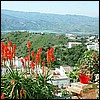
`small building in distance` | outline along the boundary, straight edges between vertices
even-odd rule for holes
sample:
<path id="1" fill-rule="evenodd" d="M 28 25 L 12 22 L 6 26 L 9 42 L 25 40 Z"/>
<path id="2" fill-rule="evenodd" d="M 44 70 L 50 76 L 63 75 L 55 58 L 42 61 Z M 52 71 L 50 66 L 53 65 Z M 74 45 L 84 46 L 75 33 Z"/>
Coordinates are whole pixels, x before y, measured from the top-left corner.
<path id="1" fill-rule="evenodd" d="M 95 42 L 95 43 L 91 41 L 86 43 L 87 47 L 88 50 L 93 49 L 97 51 L 99 51 L 99 42 Z"/>
<path id="2" fill-rule="evenodd" d="M 77 37 L 77 35 L 73 34 L 66 34 L 66 36 L 70 39 L 76 39 Z"/>
<path id="3" fill-rule="evenodd" d="M 68 42 L 68 48 L 72 48 L 74 46 L 83 44 L 80 42 Z"/>

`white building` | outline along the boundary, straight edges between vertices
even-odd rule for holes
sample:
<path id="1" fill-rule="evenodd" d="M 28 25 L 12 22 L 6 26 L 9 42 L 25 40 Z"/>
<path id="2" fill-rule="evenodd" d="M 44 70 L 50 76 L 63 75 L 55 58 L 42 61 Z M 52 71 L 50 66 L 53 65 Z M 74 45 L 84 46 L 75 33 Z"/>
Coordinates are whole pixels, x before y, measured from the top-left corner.
<path id="1" fill-rule="evenodd" d="M 77 37 L 77 35 L 73 34 L 66 34 L 66 36 L 70 39 L 76 39 Z"/>
<path id="2" fill-rule="evenodd" d="M 88 39 L 94 39 L 95 37 L 96 36 L 92 36 Z"/>
<path id="3" fill-rule="evenodd" d="M 87 48 L 88 50 L 93 49 L 97 51 L 99 51 L 99 45 L 97 43 L 92 45 L 87 45 Z"/>
<path id="4" fill-rule="evenodd" d="M 64 87 L 66 87 L 66 85 L 70 85 L 70 78 L 65 74 L 66 70 L 62 67 L 64 66 L 60 66 L 60 68 L 56 68 L 51 74 L 53 76 L 52 80 L 52 84 L 59 87 L 59 88 Z M 51 83 L 50 80 L 49 83 Z M 54 73 L 55 73 L 55 74 L 54 75 Z"/>
<path id="5" fill-rule="evenodd" d="M 88 50 L 93 49 L 97 51 L 99 51 L 99 43 L 97 41 L 96 43 L 91 41 L 86 43 L 87 47 Z"/>
<path id="6" fill-rule="evenodd" d="M 68 48 L 72 48 L 72 47 L 77 45 L 81 45 L 83 43 L 77 42 L 68 42 Z"/>

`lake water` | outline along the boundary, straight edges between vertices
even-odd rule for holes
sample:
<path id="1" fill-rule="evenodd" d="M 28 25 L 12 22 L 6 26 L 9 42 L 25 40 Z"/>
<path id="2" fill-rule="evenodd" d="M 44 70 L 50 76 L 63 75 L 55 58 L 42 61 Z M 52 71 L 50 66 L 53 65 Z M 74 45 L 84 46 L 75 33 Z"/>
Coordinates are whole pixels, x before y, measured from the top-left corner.
<path id="1" fill-rule="evenodd" d="M 40 33 L 43 32 L 43 33 L 53 33 L 53 34 L 56 34 L 57 33 L 57 34 L 66 34 L 66 32 L 56 32 L 56 31 L 52 31 L 52 30 L 6 30 L 6 31 L 1 31 L 2 34 L 5 34 L 10 32 L 16 32 L 16 31 L 20 31 L 20 32 L 29 32 L 30 33 L 32 32 L 33 33 L 34 32 L 34 33 Z M 91 34 L 91 33 L 88 32 L 69 32 L 70 34 L 87 35 Z M 92 34 L 93 34 L 93 33 Z"/>
<path id="2" fill-rule="evenodd" d="M 23 32 L 27 31 L 28 32 L 34 32 L 37 33 L 35 32 L 39 33 L 41 32 L 48 33 L 64 33 L 62 32 L 58 32 L 50 30 L 9 30 L 5 31 L 1 31 L 1 33 L 5 33 L 18 31 Z"/>

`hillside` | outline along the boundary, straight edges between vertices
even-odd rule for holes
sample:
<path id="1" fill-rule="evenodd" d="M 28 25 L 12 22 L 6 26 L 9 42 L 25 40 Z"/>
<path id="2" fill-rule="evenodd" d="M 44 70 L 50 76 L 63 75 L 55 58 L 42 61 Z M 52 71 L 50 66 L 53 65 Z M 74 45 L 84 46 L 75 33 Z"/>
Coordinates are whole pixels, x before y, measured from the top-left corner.
<path id="1" fill-rule="evenodd" d="M 16 53 L 18 57 L 19 56 L 23 56 L 27 55 L 27 47 L 26 45 L 28 41 L 30 41 L 32 46 L 31 47 L 31 51 L 34 50 L 36 51 L 38 48 L 44 48 L 45 51 L 48 47 L 58 45 L 61 43 L 67 43 L 67 39 L 63 36 L 65 35 L 55 34 L 46 34 L 42 35 L 38 34 L 34 34 L 25 32 L 12 32 L 14 33 L 10 33 L 1 35 L 1 41 L 7 43 L 8 40 L 11 40 L 15 45 L 16 43 L 17 49 Z"/>
<path id="2" fill-rule="evenodd" d="M 49 30 L 59 32 L 65 32 L 63 33 L 70 32 L 86 32 L 99 33 L 99 18 L 90 17 L 86 16 L 76 15 L 67 15 L 51 14 L 46 13 L 32 12 L 23 12 L 19 11 L 5 10 L 1 10 L 1 29 L 2 31 L 11 30 Z"/>

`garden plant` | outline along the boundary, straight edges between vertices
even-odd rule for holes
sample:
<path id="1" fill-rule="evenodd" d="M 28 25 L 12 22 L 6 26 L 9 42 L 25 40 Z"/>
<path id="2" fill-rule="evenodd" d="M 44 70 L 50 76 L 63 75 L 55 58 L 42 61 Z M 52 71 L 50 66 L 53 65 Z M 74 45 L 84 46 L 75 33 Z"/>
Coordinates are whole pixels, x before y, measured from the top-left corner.
<path id="1" fill-rule="evenodd" d="M 28 55 L 22 59 L 22 57 L 20 60 L 22 64 L 22 69 L 23 67 L 24 71 L 20 70 L 17 69 L 13 62 L 13 58 L 15 61 L 15 57 L 16 45 L 14 44 L 10 41 L 9 40 L 7 44 L 6 44 L 3 42 L 1 42 L 1 65 L 6 68 L 6 74 L 2 75 L 1 78 L 1 99 L 51 99 L 55 97 L 55 92 L 56 88 L 51 84 L 47 82 L 50 81 L 51 81 L 50 73 L 49 73 L 52 63 L 53 62 L 55 61 L 54 54 L 53 56 L 54 49 L 52 47 L 48 49 L 45 55 L 46 55 L 46 58 L 44 58 L 40 55 L 42 55 L 42 48 L 40 48 L 36 51 L 38 52 L 31 51 L 33 52 L 30 51 L 31 47 L 31 43 L 29 42 L 27 43 Z M 7 67 L 6 62 L 9 62 L 10 60 L 10 66 L 8 66 Z M 42 73 L 41 73 L 37 70 L 40 68 L 42 69 Z M 28 62 L 28 66 L 26 66 L 26 62 Z M 46 66 L 48 70 L 46 72 Z"/>

